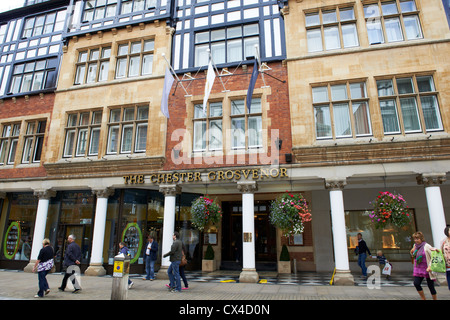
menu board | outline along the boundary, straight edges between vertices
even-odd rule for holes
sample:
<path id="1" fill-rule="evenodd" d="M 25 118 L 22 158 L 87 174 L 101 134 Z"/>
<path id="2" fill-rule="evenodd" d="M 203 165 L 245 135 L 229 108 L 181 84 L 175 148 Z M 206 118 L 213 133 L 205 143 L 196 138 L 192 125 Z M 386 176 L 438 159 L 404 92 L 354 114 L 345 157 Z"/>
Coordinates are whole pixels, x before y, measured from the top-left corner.
<path id="1" fill-rule="evenodd" d="M 8 259 L 13 260 L 17 252 L 19 247 L 21 234 L 21 230 L 19 222 L 12 222 L 8 228 L 5 236 L 4 243 L 4 256 Z"/>
<path id="2" fill-rule="evenodd" d="M 128 223 L 122 235 L 122 240 L 126 245 L 129 251 L 131 258 L 130 264 L 137 261 L 140 255 L 142 244 L 142 233 L 137 223 Z"/>

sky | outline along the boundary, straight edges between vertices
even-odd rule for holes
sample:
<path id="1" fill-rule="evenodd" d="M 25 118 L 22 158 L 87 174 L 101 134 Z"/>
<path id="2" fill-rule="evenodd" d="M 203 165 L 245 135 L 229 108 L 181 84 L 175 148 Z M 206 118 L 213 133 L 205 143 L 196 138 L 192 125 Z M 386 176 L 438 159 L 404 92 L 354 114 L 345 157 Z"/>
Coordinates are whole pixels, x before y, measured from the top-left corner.
<path id="1" fill-rule="evenodd" d="M 17 8 L 23 6 L 24 0 L 0 0 L 0 12 L 2 12 Z"/>

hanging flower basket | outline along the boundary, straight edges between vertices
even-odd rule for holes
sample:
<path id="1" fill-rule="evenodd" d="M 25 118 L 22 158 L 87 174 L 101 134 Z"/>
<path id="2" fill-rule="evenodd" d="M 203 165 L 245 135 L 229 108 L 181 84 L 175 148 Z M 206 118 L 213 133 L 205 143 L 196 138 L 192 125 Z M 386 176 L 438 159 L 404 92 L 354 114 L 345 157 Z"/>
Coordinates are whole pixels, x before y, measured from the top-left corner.
<path id="1" fill-rule="evenodd" d="M 287 191 L 275 200 L 271 202 L 269 219 L 274 226 L 282 230 L 284 236 L 289 236 L 295 234 L 299 234 L 303 232 L 305 223 L 311 221 L 311 214 L 306 199 L 300 194 L 292 194 Z"/>
<path id="2" fill-rule="evenodd" d="M 379 194 L 374 201 L 370 202 L 373 206 L 373 209 L 369 215 L 372 220 L 372 223 L 375 225 L 376 229 L 383 229 L 388 223 L 399 228 L 403 227 L 411 222 L 411 216 L 407 204 L 402 195 L 398 194 L 394 194 L 386 191 L 387 192 L 379 192 Z"/>
<path id="3" fill-rule="evenodd" d="M 215 224 L 219 222 L 222 215 L 222 211 L 220 205 L 215 201 L 205 196 L 201 196 L 192 202 L 191 211 L 191 220 L 194 227 L 201 231 L 203 231 L 205 227 L 209 222 Z"/>

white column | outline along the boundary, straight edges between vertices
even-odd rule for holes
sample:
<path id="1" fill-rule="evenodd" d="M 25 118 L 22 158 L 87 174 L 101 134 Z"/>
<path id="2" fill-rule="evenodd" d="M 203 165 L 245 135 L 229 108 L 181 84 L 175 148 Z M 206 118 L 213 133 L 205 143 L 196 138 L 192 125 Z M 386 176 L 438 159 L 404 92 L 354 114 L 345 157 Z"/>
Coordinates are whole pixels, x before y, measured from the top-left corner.
<path id="1" fill-rule="evenodd" d="M 90 276 L 98 276 L 105 275 L 106 271 L 103 266 L 103 252 L 105 231 L 107 212 L 108 197 L 113 194 L 113 189 L 108 188 L 104 189 L 95 189 L 91 191 L 97 198 L 94 225 L 92 244 L 92 249 L 89 267 L 85 270 L 85 275 Z"/>
<path id="2" fill-rule="evenodd" d="M 433 247 L 440 248 L 441 241 L 445 238 L 444 231 L 446 224 L 445 216 L 441 192 L 439 185 L 443 183 L 446 179 L 445 174 L 423 174 L 417 177 L 418 184 L 424 184 L 426 196 L 429 214 L 433 241 Z"/>
<path id="3" fill-rule="evenodd" d="M 257 189 L 256 182 L 252 181 L 253 182 L 238 182 L 238 188 L 242 193 L 242 221 L 243 243 L 243 268 L 240 277 L 240 282 L 258 282 L 259 276 L 256 271 L 255 260 L 255 247 L 254 212 L 254 193 Z"/>
<path id="4" fill-rule="evenodd" d="M 181 192 L 181 188 L 176 185 L 160 185 L 159 192 L 163 193 L 165 197 L 164 200 L 164 217 L 163 224 L 162 247 L 162 255 L 170 251 L 171 246 L 173 242 L 172 236 L 175 230 L 175 219 L 176 199 L 176 195 Z M 164 279 L 168 277 L 166 271 L 170 265 L 170 257 L 166 257 L 161 259 L 161 268 L 157 275 L 157 279 Z"/>
<path id="5" fill-rule="evenodd" d="M 331 216 L 334 251 L 335 265 L 336 271 L 334 279 L 335 284 L 340 285 L 353 285 L 354 282 L 350 272 L 348 252 L 347 239 L 345 223 L 344 203 L 343 198 L 343 192 L 342 190 L 347 183 L 343 180 L 326 180 L 325 185 L 326 189 L 329 189 L 330 198 Z"/>
<path id="6" fill-rule="evenodd" d="M 48 211 L 50 198 L 55 196 L 56 192 L 52 190 L 35 190 L 34 195 L 38 197 L 38 204 L 35 223 L 30 260 L 30 263 L 25 267 L 24 271 L 31 272 L 35 262 L 36 261 L 40 251 L 42 248 L 42 242 L 45 237 L 45 233 L 47 218 Z"/>

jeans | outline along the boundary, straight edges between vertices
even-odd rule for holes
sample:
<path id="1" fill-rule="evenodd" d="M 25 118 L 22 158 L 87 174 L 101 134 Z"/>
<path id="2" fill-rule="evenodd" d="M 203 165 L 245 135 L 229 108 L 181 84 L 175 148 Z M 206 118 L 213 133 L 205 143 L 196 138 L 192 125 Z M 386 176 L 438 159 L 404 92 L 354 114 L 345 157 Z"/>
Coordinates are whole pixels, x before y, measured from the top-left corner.
<path id="1" fill-rule="evenodd" d="M 146 263 L 146 279 L 148 280 L 153 279 L 151 280 L 155 279 L 154 272 L 154 270 L 155 260 L 151 260 L 150 257 L 151 256 L 146 256 L 145 265 Z"/>
<path id="2" fill-rule="evenodd" d="M 367 254 L 365 253 L 363 253 L 358 255 L 358 266 L 361 267 L 363 276 L 367 276 L 367 267 L 365 266 L 365 262 Z"/>
<path id="3" fill-rule="evenodd" d="M 179 266 L 181 261 L 173 261 L 169 267 L 167 272 L 169 277 L 170 283 L 170 287 L 176 289 L 176 291 L 181 291 L 181 282 L 179 270 Z"/>
<path id="4" fill-rule="evenodd" d="M 38 295 L 43 298 L 45 291 L 49 289 L 49 286 L 46 277 L 47 273 L 48 275 L 49 270 L 44 270 L 46 271 L 42 271 L 38 272 L 38 280 L 39 288 Z"/>

